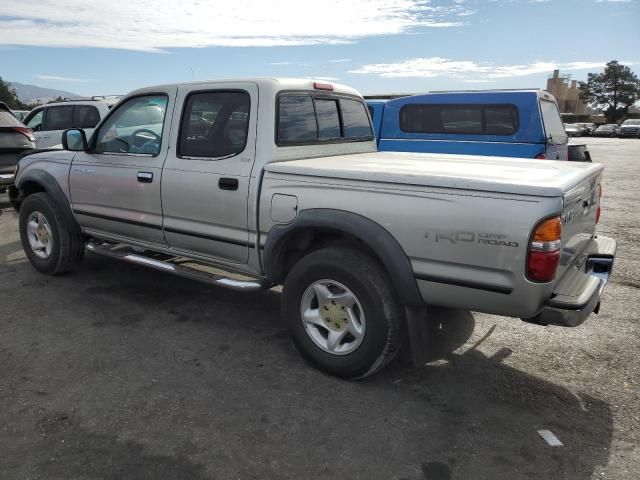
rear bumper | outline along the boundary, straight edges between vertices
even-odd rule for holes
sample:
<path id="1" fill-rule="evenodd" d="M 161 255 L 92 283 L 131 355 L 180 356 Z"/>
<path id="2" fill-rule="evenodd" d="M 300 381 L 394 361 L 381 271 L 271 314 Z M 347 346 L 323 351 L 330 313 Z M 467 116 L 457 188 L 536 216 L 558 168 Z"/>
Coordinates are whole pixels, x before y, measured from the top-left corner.
<path id="1" fill-rule="evenodd" d="M 600 298 L 610 276 L 613 266 L 617 245 L 614 239 L 600 236 L 594 238 L 580 259 L 555 287 L 552 296 L 547 302 L 544 308 L 535 317 L 523 318 L 524 321 L 542 325 L 557 325 L 571 327 L 577 326 L 583 323 L 591 313 L 598 313 L 600 306 Z"/>

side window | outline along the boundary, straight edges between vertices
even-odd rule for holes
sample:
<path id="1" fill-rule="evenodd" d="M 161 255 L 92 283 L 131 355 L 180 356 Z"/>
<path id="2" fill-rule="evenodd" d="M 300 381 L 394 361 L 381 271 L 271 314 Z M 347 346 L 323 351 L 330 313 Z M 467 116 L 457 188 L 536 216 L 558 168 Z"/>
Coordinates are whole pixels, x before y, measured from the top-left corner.
<path id="1" fill-rule="evenodd" d="M 94 128 L 98 124 L 100 120 L 100 116 L 98 110 L 95 106 L 89 105 L 76 105 L 74 110 L 73 119 L 73 128 Z"/>
<path id="2" fill-rule="evenodd" d="M 145 154 L 154 156 L 159 153 L 162 139 L 162 132 L 168 99 L 165 95 L 147 95 L 129 99 L 113 111 L 99 130 L 94 149 L 95 153 Z"/>
<path id="3" fill-rule="evenodd" d="M 459 132 L 472 133 L 482 133 L 482 108 L 450 108 L 442 109 L 440 113 L 443 129 L 445 131 L 453 133 Z"/>
<path id="4" fill-rule="evenodd" d="M 436 134 L 440 133 L 494 135 L 510 135 L 516 132 L 518 128 L 518 109 L 512 105 L 461 105 L 409 104 L 402 107 L 400 111 L 400 127 L 403 132 L 413 133 Z"/>
<path id="5" fill-rule="evenodd" d="M 318 136 L 313 100 L 310 95 L 286 95 L 279 98 L 278 140 L 282 142 L 301 142 L 317 140 Z"/>
<path id="6" fill-rule="evenodd" d="M 241 153 L 246 145 L 249 125 L 250 95 L 245 92 L 201 92 L 189 94 L 182 117 L 178 150 L 178 156 L 191 157 L 207 157 L 211 158 L 226 157 Z"/>
<path id="7" fill-rule="evenodd" d="M 318 124 L 319 138 L 323 140 L 341 137 L 340 118 L 339 118 L 337 100 L 315 99 L 315 105 Z"/>
<path id="8" fill-rule="evenodd" d="M 362 138 L 372 138 L 372 132 L 369 117 L 365 105 L 360 101 L 341 98 L 340 101 L 343 123 L 344 137 L 349 139 Z"/>
<path id="9" fill-rule="evenodd" d="M 551 101 L 541 100 L 540 103 L 540 107 L 546 136 L 551 138 L 554 141 L 558 141 L 562 142 L 566 139 L 566 135 L 556 103 Z"/>
<path id="10" fill-rule="evenodd" d="M 31 116 L 27 122 L 26 125 L 34 131 L 38 131 L 42 130 L 42 125 L 44 113 L 44 109 L 40 109 L 40 110 L 31 115 Z"/>
<path id="11" fill-rule="evenodd" d="M 72 120 L 74 106 L 69 106 L 62 106 L 46 107 L 47 111 L 45 121 L 45 125 L 44 129 L 49 131 L 52 130 L 62 130 L 72 128 L 73 123 Z"/>

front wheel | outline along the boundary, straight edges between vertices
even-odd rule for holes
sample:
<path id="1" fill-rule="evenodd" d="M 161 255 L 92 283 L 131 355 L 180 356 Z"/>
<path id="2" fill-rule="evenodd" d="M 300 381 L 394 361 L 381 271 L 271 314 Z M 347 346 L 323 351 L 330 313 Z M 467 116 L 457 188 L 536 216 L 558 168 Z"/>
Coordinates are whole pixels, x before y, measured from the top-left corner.
<path id="1" fill-rule="evenodd" d="M 318 250 L 308 255 L 295 264 L 285 281 L 282 298 L 284 319 L 294 343 L 305 358 L 321 370 L 343 378 L 362 378 L 373 374 L 389 363 L 395 356 L 400 345 L 401 326 L 404 319 L 403 310 L 397 299 L 386 272 L 377 260 L 356 250 L 342 247 Z"/>
<path id="2" fill-rule="evenodd" d="M 82 236 L 72 231 L 72 227 L 68 225 L 60 208 L 47 193 L 35 193 L 27 197 L 21 204 L 19 215 L 19 230 L 22 246 L 31 264 L 40 272 L 53 275 L 64 273 L 70 270 L 83 258 L 84 248 L 84 242 Z"/>

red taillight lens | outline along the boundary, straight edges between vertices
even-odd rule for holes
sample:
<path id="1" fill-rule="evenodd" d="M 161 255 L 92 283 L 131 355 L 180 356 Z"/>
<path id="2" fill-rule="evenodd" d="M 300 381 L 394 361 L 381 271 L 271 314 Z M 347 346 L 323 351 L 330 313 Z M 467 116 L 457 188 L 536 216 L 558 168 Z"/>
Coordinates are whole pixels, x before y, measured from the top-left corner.
<path id="1" fill-rule="evenodd" d="M 536 159 L 546 159 L 546 155 L 545 153 L 541 153 L 537 155 L 533 158 Z"/>
<path id="2" fill-rule="evenodd" d="M 333 91 L 334 90 L 333 85 L 328 83 L 314 82 L 314 89 L 319 90 Z"/>
<path id="3" fill-rule="evenodd" d="M 19 133 L 20 133 L 25 136 L 30 140 L 28 141 L 34 142 L 35 138 L 31 129 L 26 127 L 15 127 L 14 130 Z"/>
<path id="4" fill-rule="evenodd" d="M 548 282 L 554 279 L 560 258 L 561 240 L 562 229 L 560 216 L 541 221 L 534 230 L 530 240 L 527 255 L 526 274 L 528 279 L 537 282 Z"/>

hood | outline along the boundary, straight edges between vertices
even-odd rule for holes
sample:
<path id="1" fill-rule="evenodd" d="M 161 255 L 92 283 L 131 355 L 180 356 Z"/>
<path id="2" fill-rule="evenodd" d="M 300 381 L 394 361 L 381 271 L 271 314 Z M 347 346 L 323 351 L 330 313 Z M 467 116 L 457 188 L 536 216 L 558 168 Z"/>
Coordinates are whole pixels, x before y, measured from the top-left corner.
<path id="1" fill-rule="evenodd" d="M 324 157 L 267 164 L 264 169 L 268 172 L 353 180 L 449 188 L 540 196 L 562 196 L 566 191 L 592 176 L 600 173 L 603 169 L 602 165 L 592 163 L 526 159 L 501 157 L 392 152 L 376 152 L 370 153 Z"/>

